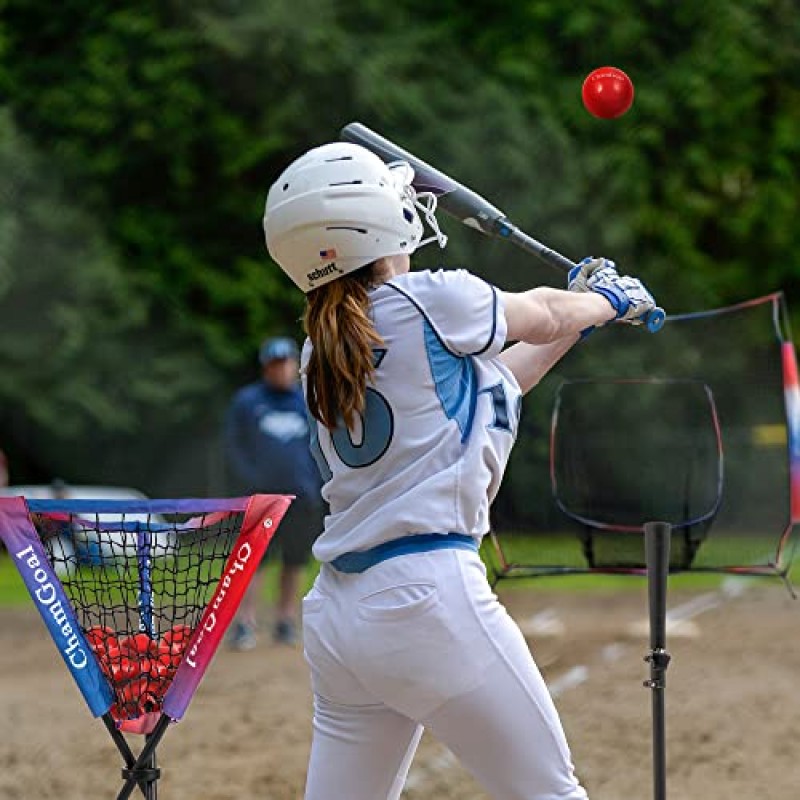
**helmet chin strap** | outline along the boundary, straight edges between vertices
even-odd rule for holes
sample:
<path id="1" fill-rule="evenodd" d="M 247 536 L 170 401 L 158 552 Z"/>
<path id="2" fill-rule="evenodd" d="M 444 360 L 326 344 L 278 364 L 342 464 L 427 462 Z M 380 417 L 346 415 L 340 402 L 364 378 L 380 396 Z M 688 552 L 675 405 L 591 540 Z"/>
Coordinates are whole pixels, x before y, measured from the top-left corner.
<path id="1" fill-rule="evenodd" d="M 437 196 L 431 192 L 426 192 L 416 193 L 412 186 L 409 188 L 413 194 L 412 200 L 416 208 L 420 211 L 434 234 L 424 239 L 417 245 L 417 249 L 425 245 L 434 241 L 438 242 L 440 248 L 444 249 L 447 243 L 448 239 L 447 235 L 442 232 L 435 216 L 438 200 Z"/>
<path id="2" fill-rule="evenodd" d="M 422 216 L 434 234 L 422 240 L 418 244 L 416 249 L 434 241 L 438 243 L 440 248 L 444 249 L 449 238 L 441 230 L 435 215 L 438 199 L 435 193 L 426 191 L 418 193 L 413 186 L 413 180 L 415 175 L 413 167 L 405 161 L 396 161 L 387 164 L 396 189 L 403 197 L 413 205 Z"/>

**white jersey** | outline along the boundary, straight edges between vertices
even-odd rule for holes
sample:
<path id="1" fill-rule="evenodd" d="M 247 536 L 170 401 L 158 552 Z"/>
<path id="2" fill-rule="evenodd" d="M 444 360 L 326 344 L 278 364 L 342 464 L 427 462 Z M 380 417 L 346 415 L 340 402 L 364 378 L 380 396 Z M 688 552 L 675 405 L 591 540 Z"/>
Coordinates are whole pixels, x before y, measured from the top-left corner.
<path id="1" fill-rule="evenodd" d="M 347 552 L 364 550 L 408 534 L 457 532 L 479 538 L 489 530 L 489 507 L 497 492 L 518 427 L 522 393 L 514 376 L 497 358 L 505 343 L 507 331 L 503 304 L 496 288 L 464 270 L 402 274 L 370 291 L 372 318 L 385 344 L 374 349 L 376 369 L 374 381 L 367 390 L 366 411 L 356 430 L 339 429 L 332 434 L 319 423 L 312 427 L 312 444 L 325 480 L 322 493 L 330 508 L 324 530 L 314 545 L 314 556 L 325 563 Z M 306 340 L 302 356 L 302 368 L 308 363 L 312 345 Z"/>

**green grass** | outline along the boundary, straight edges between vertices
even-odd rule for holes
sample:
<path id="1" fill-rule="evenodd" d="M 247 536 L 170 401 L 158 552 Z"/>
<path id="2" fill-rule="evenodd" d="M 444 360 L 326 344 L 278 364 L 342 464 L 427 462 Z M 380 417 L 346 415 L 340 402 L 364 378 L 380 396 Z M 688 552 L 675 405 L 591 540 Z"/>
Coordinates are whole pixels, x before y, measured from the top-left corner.
<path id="1" fill-rule="evenodd" d="M 647 580 L 642 576 L 583 574 L 503 579 L 498 585 L 503 591 L 536 589 L 544 591 L 583 592 L 595 592 L 602 593 L 641 590 Z M 513 559 L 519 563 L 536 563 L 536 557 L 544 547 L 553 563 L 573 563 L 575 559 L 575 543 L 563 537 L 532 538 L 515 536 L 513 543 Z M 3 551 L 0 555 L 0 607 L 23 606 L 32 601 L 10 555 Z M 669 590 L 683 590 L 706 591 L 718 588 L 727 575 L 716 573 L 689 572 L 670 575 Z M 274 602 L 277 596 L 279 569 L 278 561 L 268 561 L 263 568 L 267 571 L 262 600 L 268 603 Z M 309 589 L 318 571 L 318 565 L 313 561 L 306 570 L 305 588 Z M 494 551 L 488 540 L 484 544 L 483 555 L 490 568 L 495 561 Z M 795 563 L 789 576 L 794 584 L 800 583 L 800 563 Z M 754 547 L 745 540 L 737 540 L 742 553 L 752 554 Z M 733 544 L 730 553 L 732 560 L 737 553 Z M 154 582 L 159 580 L 158 570 L 154 570 Z"/>
<path id="2" fill-rule="evenodd" d="M 539 565 L 546 563 L 574 565 L 584 569 L 585 564 L 576 539 L 564 535 L 528 536 L 518 535 L 500 535 L 500 542 L 506 559 L 515 564 Z M 502 579 L 498 585 L 504 590 L 536 588 L 549 591 L 582 592 L 613 592 L 639 589 L 646 584 L 646 577 L 637 575 L 582 573 Z M 769 552 L 764 537 L 731 536 L 724 539 L 716 538 L 701 545 L 693 566 L 700 567 L 708 557 L 709 547 L 714 546 L 714 558 L 717 563 L 723 553 L 728 564 L 744 564 L 755 563 Z M 669 576 L 669 590 L 709 591 L 718 588 L 731 573 L 691 571 L 674 573 Z M 490 575 L 498 559 L 492 543 L 488 536 L 484 541 L 482 553 L 485 562 L 490 565 Z M 795 584 L 800 577 L 800 563 L 795 562 L 790 572 L 790 579 Z M 781 581 L 778 577 L 768 576 L 766 580 Z M 764 580 L 761 576 L 754 576 L 752 580 Z"/>
<path id="3" fill-rule="evenodd" d="M 646 585 L 646 577 L 635 575 L 606 575 L 590 574 L 571 574 L 555 576 L 523 577 L 500 580 L 494 587 L 502 591 L 537 590 L 550 592 L 579 593 L 612 593 L 642 590 Z M 668 591 L 682 591 L 703 592 L 717 590 L 730 575 L 719 573 L 691 573 L 670 574 L 668 582 Z M 741 576 L 742 580 L 764 581 L 767 586 L 770 582 L 777 586 L 784 586 L 778 577 Z M 797 583 L 800 572 L 793 566 L 792 573 L 793 577 L 792 582 Z"/>
<path id="4" fill-rule="evenodd" d="M 19 573 L 12 561 L 10 556 L 4 551 L 0 551 L 0 607 L 15 606 L 22 605 L 30 601 L 30 597 Z"/>
<path id="5" fill-rule="evenodd" d="M 0 551 L 0 607 L 19 607 L 32 602 L 27 589 L 11 557 L 6 551 Z M 120 572 L 120 579 L 114 587 L 114 576 L 108 575 L 107 582 L 97 593 L 104 603 L 136 602 L 135 591 L 135 574 Z M 264 582 L 263 599 L 270 603 L 275 601 L 278 593 L 279 573 L 279 563 L 268 562 L 263 568 L 266 572 L 266 578 Z M 84 591 L 87 601 L 91 601 L 93 593 L 91 586 L 95 581 L 92 568 L 82 567 L 73 580 L 79 581 L 83 572 L 87 573 L 84 585 Z M 200 575 L 197 565 L 186 569 L 181 576 L 181 581 L 191 585 L 194 578 L 208 579 L 210 575 L 206 574 Z M 318 571 L 316 561 L 308 564 L 304 587 L 306 591 L 311 587 Z M 153 580 L 156 587 L 163 579 L 160 569 L 156 566 L 153 570 Z"/>
<path id="6" fill-rule="evenodd" d="M 261 568 L 266 570 L 266 576 L 262 595 L 262 599 L 269 604 L 277 602 L 280 570 L 279 564 L 270 562 Z M 311 587 L 319 571 L 319 564 L 313 560 L 306 568 L 305 579 L 302 593 L 306 593 Z"/>
<path id="7" fill-rule="evenodd" d="M 608 575 L 589 573 L 585 574 L 569 574 L 553 576 L 521 577 L 503 579 L 496 585 L 503 590 L 523 590 L 562 591 L 566 593 L 611 593 L 640 590 L 646 583 L 646 577 L 637 575 Z M 717 588 L 726 576 L 718 574 L 697 574 L 670 575 L 669 588 L 676 589 L 711 590 Z"/>

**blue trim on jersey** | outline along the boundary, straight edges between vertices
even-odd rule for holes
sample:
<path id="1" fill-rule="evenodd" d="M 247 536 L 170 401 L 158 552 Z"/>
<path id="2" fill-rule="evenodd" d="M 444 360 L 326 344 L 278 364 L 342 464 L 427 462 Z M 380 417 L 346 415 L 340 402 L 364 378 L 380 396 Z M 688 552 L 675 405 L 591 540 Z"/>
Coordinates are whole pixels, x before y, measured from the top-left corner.
<path id="1" fill-rule="evenodd" d="M 497 328 L 498 298 L 496 290 L 492 285 L 487 283 L 493 294 L 493 317 L 492 321 L 491 334 L 485 346 L 469 355 L 479 355 L 487 351 L 493 344 Z M 435 333 L 435 328 L 432 323 L 429 316 L 423 307 L 410 295 L 404 290 L 394 284 L 390 280 L 383 284 L 392 289 L 407 299 L 417 310 L 423 317 L 425 321 Z M 442 345 L 447 351 L 456 355 L 442 340 L 440 336 L 436 333 Z"/>
<path id="2" fill-rule="evenodd" d="M 492 326 L 490 336 L 485 347 L 473 354 L 475 355 L 479 355 L 487 351 L 494 341 L 497 329 L 498 297 L 496 288 L 490 284 L 488 284 L 491 290 L 493 297 L 493 313 Z"/>
<path id="3" fill-rule="evenodd" d="M 421 533 L 407 536 L 383 543 L 365 551 L 355 551 L 343 554 L 329 563 L 338 571 L 349 574 L 361 573 L 381 562 L 398 556 L 443 549 L 458 549 L 478 551 L 478 544 L 472 536 L 456 533 Z"/>
<path id="4" fill-rule="evenodd" d="M 461 432 L 461 443 L 465 442 L 469 436 L 474 418 L 477 399 L 477 381 L 474 365 L 470 357 L 457 356 L 446 349 L 427 319 L 424 324 L 424 338 L 426 351 L 437 395 L 447 418 L 456 421 Z"/>

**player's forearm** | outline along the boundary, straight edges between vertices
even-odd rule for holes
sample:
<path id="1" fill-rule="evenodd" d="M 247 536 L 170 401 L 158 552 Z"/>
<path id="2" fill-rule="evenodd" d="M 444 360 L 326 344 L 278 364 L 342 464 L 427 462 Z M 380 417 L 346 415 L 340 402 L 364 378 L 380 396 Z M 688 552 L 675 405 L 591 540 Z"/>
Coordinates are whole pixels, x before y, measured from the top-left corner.
<path id="1" fill-rule="evenodd" d="M 616 316 L 616 312 L 603 296 L 592 292 L 576 293 L 545 287 L 538 287 L 523 293 L 506 293 L 502 295 L 508 329 L 507 340 L 526 342 L 530 344 L 549 344 L 568 337 L 575 337 L 585 328 L 603 324 Z"/>
<path id="2" fill-rule="evenodd" d="M 578 334 L 571 335 L 547 344 L 535 345 L 522 342 L 513 345 L 501 353 L 499 359 L 511 370 L 524 394 L 531 390 L 541 379 L 569 350 L 578 340 Z"/>

